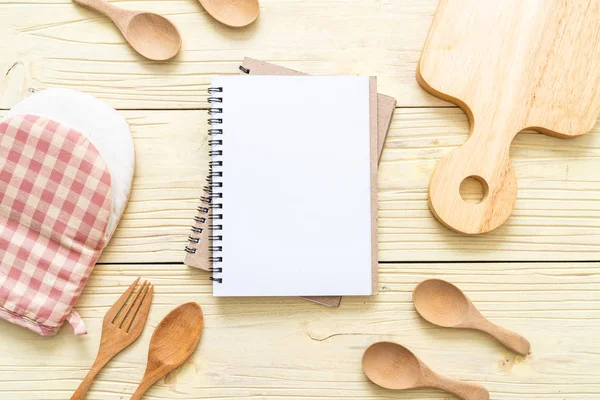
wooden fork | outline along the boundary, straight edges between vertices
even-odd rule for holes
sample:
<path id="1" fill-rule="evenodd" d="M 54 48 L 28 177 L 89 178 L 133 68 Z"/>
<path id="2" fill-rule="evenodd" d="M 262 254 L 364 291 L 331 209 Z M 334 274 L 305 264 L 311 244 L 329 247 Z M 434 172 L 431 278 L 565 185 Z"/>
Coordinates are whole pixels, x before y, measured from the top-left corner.
<path id="1" fill-rule="evenodd" d="M 146 323 L 153 295 L 153 287 L 148 281 L 144 282 L 138 290 L 133 293 L 140 279 L 139 278 L 127 289 L 109 310 L 104 318 L 100 345 L 97 356 L 91 369 L 71 398 L 71 400 L 83 400 L 97 374 L 114 356 L 134 342 L 141 334 Z"/>

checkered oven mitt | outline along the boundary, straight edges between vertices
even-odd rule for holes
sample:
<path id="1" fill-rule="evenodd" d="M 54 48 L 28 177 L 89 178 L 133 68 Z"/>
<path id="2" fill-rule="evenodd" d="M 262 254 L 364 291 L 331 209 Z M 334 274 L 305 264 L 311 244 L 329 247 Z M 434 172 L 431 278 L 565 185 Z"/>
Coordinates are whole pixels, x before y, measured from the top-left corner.
<path id="1" fill-rule="evenodd" d="M 111 210 L 111 179 L 107 167 L 96 148 L 79 132 L 68 126 L 42 117 L 30 115 L 17 115 L 9 118 L 0 124 L 0 317 L 45 336 L 55 335 L 66 319 L 70 322 L 76 334 L 86 333 L 85 326 L 73 308 L 95 263 L 106 243 L 105 235 Z"/>

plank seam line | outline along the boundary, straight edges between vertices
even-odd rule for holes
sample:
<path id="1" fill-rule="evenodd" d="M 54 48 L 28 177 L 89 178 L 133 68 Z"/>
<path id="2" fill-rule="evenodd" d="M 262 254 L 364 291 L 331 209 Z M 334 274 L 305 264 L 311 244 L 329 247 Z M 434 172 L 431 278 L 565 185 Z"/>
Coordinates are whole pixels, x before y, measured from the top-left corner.
<path id="1" fill-rule="evenodd" d="M 379 264 L 386 265 L 400 264 L 403 265 L 426 264 L 551 264 L 561 264 L 580 263 L 588 264 L 599 263 L 600 260 L 519 260 L 500 261 L 494 260 L 485 261 L 481 260 L 471 261 L 466 260 L 454 261 L 432 261 L 424 260 L 422 261 L 379 261 Z M 95 265 L 175 265 L 186 265 L 182 262 L 102 262 Z"/>
<path id="2" fill-rule="evenodd" d="M 121 111 L 139 112 L 150 111 L 207 111 L 210 107 L 203 107 L 197 108 L 191 107 L 193 108 L 117 108 L 114 110 Z M 458 109 L 458 106 L 396 106 L 395 109 L 425 109 Z M 10 108 L 0 108 L 0 112 L 10 111 Z"/>

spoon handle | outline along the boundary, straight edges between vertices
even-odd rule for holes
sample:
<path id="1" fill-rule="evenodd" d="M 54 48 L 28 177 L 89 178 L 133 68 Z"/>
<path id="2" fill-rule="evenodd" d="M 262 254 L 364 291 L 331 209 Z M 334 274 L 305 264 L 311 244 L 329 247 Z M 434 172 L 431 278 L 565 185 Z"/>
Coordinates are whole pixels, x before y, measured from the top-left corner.
<path id="1" fill-rule="evenodd" d="M 113 5 L 106 0 L 72 0 L 76 3 L 96 11 L 109 17 L 117 26 L 124 35 L 127 30 L 127 26 L 132 17 L 137 13 L 130 10 L 126 10 Z"/>
<path id="2" fill-rule="evenodd" d="M 473 384 L 450 379 L 442 376 L 436 376 L 437 379 L 433 386 L 436 388 L 449 392 L 464 400 L 489 400 L 489 392 L 483 387 Z"/>
<path id="3" fill-rule="evenodd" d="M 528 354 L 530 350 L 530 343 L 522 336 L 514 332 L 493 323 L 487 320 L 478 325 L 480 329 L 492 336 L 508 348 L 513 351 L 524 356 Z"/>
<path id="4" fill-rule="evenodd" d="M 76 3 L 80 5 L 94 10 L 108 16 L 112 12 L 113 12 L 118 8 L 111 4 L 106 0 L 72 0 Z"/>
<path id="5" fill-rule="evenodd" d="M 130 399 L 131 400 L 141 400 L 143 396 L 151 386 L 158 381 L 164 374 L 150 372 L 145 374 L 140 383 L 138 387 Z"/>

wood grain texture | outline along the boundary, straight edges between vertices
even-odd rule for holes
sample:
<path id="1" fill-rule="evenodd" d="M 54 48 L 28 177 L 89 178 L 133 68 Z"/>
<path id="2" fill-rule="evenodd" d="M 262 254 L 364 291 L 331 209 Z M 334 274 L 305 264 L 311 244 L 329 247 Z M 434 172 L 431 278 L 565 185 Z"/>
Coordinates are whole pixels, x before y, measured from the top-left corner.
<path id="1" fill-rule="evenodd" d="M 512 163 L 520 183 L 519 194 L 513 214 L 503 226 L 493 232 L 477 237 L 467 237 L 444 228 L 432 217 L 426 205 L 428 182 L 438 160 L 463 143 L 467 136 L 468 129 L 466 117 L 457 109 L 413 110 L 400 109 L 396 111 L 380 165 L 379 198 L 379 239 L 380 261 L 497 260 L 597 260 L 598 242 L 597 219 L 600 215 L 600 193 L 592 171 L 598 159 L 597 151 L 600 147 L 600 124 L 587 135 L 567 141 L 530 132 L 518 134 L 510 147 Z"/>
<path id="2" fill-rule="evenodd" d="M 206 110 L 206 90 L 211 75 L 237 72 L 237 65 L 247 55 L 313 74 L 378 75 L 379 91 L 397 97 L 399 104 L 384 148 L 379 177 L 379 257 L 381 261 L 440 261 L 597 260 L 600 243 L 600 126 L 581 138 L 565 141 L 529 132 L 516 136 L 510 152 L 521 187 L 513 215 L 499 230 L 474 238 L 458 235 L 435 221 L 427 207 L 427 185 L 434 168 L 441 158 L 466 141 L 469 126 L 463 112 L 424 92 L 415 81 L 417 62 L 438 1 L 338 0 L 261 0 L 261 17 L 247 29 L 234 30 L 214 21 L 195 0 L 118 1 L 119 6 L 163 13 L 179 27 L 184 39 L 182 51 L 170 64 L 155 64 L 141 58 L 126 43 L 111 22 L 66 0 L 0 0 L 0 109 L 7 109 L 32 91 L 60 85 L 85 91 L 122 110 L 132 128 L 136 150 L 136 174 L 128 207 L 114 237 L 94 271 L 78 306 L 91 334 L 75 338 L 67 326 L 51 341 L 0 320 L 0 398 L 14 400 L 54 400 L 68 398 L 86 374 L 97 351 L 103 315 L 135 277 L 142 276 L 157 286 L 148 324 L 141 338 L 112 361 L 90 389 L 88 400 L 127 400 L 143 375 L 150 336 L 161 319 L 177 305 L 195 300 L 204 308 L 206 328 L 198 348 L 189 361 L 150 390 L 148 399 L 251 399 L 447 399 L 443 392 L 428 390 L 396 394 L 370 385 L 359 367 L 362 353 L 373 341 L 390 340 L 405 344 L 433 369 L 450 377 L 477 383 L 491 390 L 493 399 L 583 400 L 600 398 L 598 329 L 600 325 L 600 263 L 488 263 L 380 264 L 380 294 L 371 298 L 344 298 L 340 309 L 330 309 L 298 299 L 213 299 L 208 273 L 183 266 L 180 261 L 207 171 Z M 419 281 L 433 277 L 446 279 L 460 286 L 488 319 L 528 337 L 533 353 L 526 358 L 514 355 L 485 334 L 434 327 L 419 317 L 411 304 L 411 291 Z M 466 195 L 475 197 L 474 187 L 466 187 Z"/>
<path id="3" fill-rule="evenodd" d="M 155 284 L 154 300 L 146 329 L 138 341 L 118 355 L 98 376 L 88 395 L 87 400 L 127 400 L 143 375 L 150 338 L 159 321 L 175 306 L 190 301 L 197 301 L 203 308 L 205 328 L 198 348 L 186 364 L 153 387 L 148 394 L 148 399 L 247 399 L 286 400 L 292 398 L 318 400 L 393 399 L 449 399 L 447 394 L 431 390 L 390 393 L 369 383 L 361 370 L 360 360 L 365 349 L 373 342 L 385 340 L 400 342 L 410 348 L 424 362 L 439 373 L 485 386 L 495 400 L 534 398 L 538 400 L 574 400 L 597 399 L 600 395 L 598 379 L 600 344 L 597 335 L 600 324 L 600 263 L 475 263 L 457 264 L 380 264 L 380 294 L 371 298 L 344 298 L 339 309 L 330 309 L 298 299 L 217 299 L 212 297 L 208 273 L 180 265 L 98 265 L 85 289 L 78 307 L 91 333 L 83 337 L 74 337 L 67 326 L 51 341 L 1 320 L 0 330 L 0 398 L 15 400 L 55 400 L 68 398 L 87 371 L 98 347 L 103 316 L 116 299 L 138 275 Z M 532 353 L 526 358 L 516 355 L 484 333 L 436 327 L 419 317 L 411 302 L 412 291 L 420 280 L 436 277 L 460 286 L 487 318 L 529 338 L 532 344 Z"/>
<path id="4" fill-rule="evenodd" d="M 417 72 L 418 82 L 431 94 L 459 105 L 467 114 L 471 123 L 469 138 L 463 145 L 442 159 L 434 171 L 429 185 L 429 206 L 436 218 L 451 229 L 468 234 L 486 233 L 502 225 L 511 214 L 517 197 L 518 182 L 509 157 L 509 148 L 514 137 L 524 129 L 534 129 L 551 136 L 568 138 L 585 134 L 594 126 L 600 112 L 600 45 L 600 24 L 600 2 L 595 0 L 571 2 L 560 0 L 500 0 L 441 0 L 424 47 Z M 484 195 L 479 203 L 465 202 L 458 191 L 462 181 L 470 177 L 477 179 L 484 186 Z"/>
<path id="5" fill-rule="evenodd" d="M 145 1 L 117 1 L 117 6 L 160 13 L 177 25 L 184 40 L 180 54 L 167 64 L 149 62 L 132 50 L 112 22 L 67 0 L 0 0 L 0 108 L 9 108 L 30 91 L 59 86 L 82 90 L 101 98 L 116 108 L 143 109 L 174 109 L 207 107 L 205 91 L 213 74 L 238 74 L 238 64 L 247 56 L 317 75 L 338 74 L 378 76 L 379 92 L 396 97 L 400 105 L 415 106 L 448 104 L 422 91 L 414 78 L 418 59 L 438 1 L 399 1 L 383 0 L 361 1 L 313 0 L 306 2 L 291 0 L 261 0 L 261 17 L 249 27 L 241 29 L 229 28 L 210 17 L 198 2 L 193 0 Z"/>
<path id="6" fill-rule="evenodd" d="M 396 109 L 380 164 L 379 181 L 379 255 L 381 261 L 437 261 L 466 260 L 514 261 L 535 260 L 596 260 L 600 246 L 600 177 L 597 173 L 600 163 L 600 124 L 588 135 L 567 141 L 530 132 L 518 135 L 511 148 L 513 164 L 521 185 L 515 211 L 506 224 L 494 232 L 477 237 L 466 237 L 448 230 L 433 218 L 427 207 L 427 187 L 432 171 L 439 159 L 464 142 L 468 131 L 467 119 L 459 109 Z M 206 111 L 127 111 L 122 113 L 131 125 L 136 151 L 136 174 L 129 203 L 119 227 L 102 257 L 101 262 L 119 263 L 146 262 L 180 262 L 207 173 Z"/>

